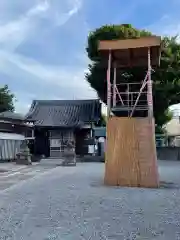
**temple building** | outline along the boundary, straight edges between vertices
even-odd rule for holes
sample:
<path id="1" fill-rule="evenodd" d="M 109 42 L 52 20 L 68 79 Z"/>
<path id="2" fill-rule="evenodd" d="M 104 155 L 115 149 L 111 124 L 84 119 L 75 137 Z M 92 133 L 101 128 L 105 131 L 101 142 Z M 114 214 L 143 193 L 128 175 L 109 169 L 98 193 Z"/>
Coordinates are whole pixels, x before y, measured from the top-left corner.
<path id="1" fill-rule="evenodd" d="M 34 123 L 34 135 L 35 139 L 34 144 L 34 154 L 39 155 L 44 155 L 47 157 L 60 157 L 66 145 L 67 141 L 71 141 L 74 142 L 76 154 L 79 155 L 84 155 L 88 154 L 89 145 L 93 145 L 93 127 L 97 125 L 101 118 L 101 103 L 97 98 L 92 100 L 34 100 L 28 113 L 26 116 L 26 121 Z"/>

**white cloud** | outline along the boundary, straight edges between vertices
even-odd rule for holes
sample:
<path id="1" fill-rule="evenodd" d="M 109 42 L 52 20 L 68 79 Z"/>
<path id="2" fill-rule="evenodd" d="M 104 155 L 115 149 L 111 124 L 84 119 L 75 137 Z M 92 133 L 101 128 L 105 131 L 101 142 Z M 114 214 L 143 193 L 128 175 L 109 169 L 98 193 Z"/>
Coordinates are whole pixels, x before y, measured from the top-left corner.
<path id="1" fill-rule="evenodd" d="M 37 15 L 42 12 L 44 12 L 48 10 L 50 6 L 49 2 L 46 0 L 43 1 L 36 5 L 31 9 L 27 12 L 27 17 L 31 17 Z"/>
<path id="2" fill-rule="evenodd" d="M 45 2 L 41 2 L 33 7 L 22 16 L 19 17 L 15 20 L 9 22 L 3 25 L 0 25 L 0 42 L 1 46 L 0 48 L 6 49 L 8 51 L 14 51 L 16 47 L 24 41 L 28 36 L 35 25 L 35 18 L 44 12 L 48 10 L 49 6 L 48 2 L 44 1 Z"/>
<path id="3" fill-rule="evenodd" d="M 180 33 L 180 22 L 179 17 L 166 14 L 167 15 L 163 15 L 163 17 L 159 19 L 159 21 L 152 24 L 153 25 L 147 26 L 147 30 L 148 29 L 154 33 L 159 35 L 166 36 L 172 36 L 179 35 Z"/>
<path id="4" fill-rule="evenodd" d="M 74 5 L 73 8 L 69 11 L 69 15 L 72 16 L 74 14 L 79 13 L 77 12 L 81 9 L 82 5 L 82 1 L 80 0 L 73 0 L 70 2 Z"/>
<path id="5" fill-rule="evenodd" d="M 23 98 L 30 103 L 34 99 L 72 99 L 92 98 L 96 97 L 96 93 L 90 87 L 84 78 L 85 73 L 86 65 L 82 65 L 74 67 L 73 66 L 65 67 L 47 65 L 43 65 L 36 61 L 22 56 L 21 55 L 0 51 L 0 71 L 11 78 L 16 81 L 17 85 L 22 86 L 26 86 L 27 80 L 31 86 L 31 88 L 20 90 L 25 93 L 23 94 L 18 91 L 15 94 L 19 100 L 18 104 L 16 103 L 17 108 L 19 109 L 20 102 L 24 102 Z M 35 93 L 31 92 L 32 86 L 34 86 L 34 92 Z M 26 107 L 21 107 L 24 109 Z"/>
<path id="6" fill-rule="evenodd" d="M 15 106 L 16 106 L 15 112 L 24 114 L 28 114 L 27 113 L 31 106 L 31 104 L 18 101 L 19 102 L 15 102 Z"/>
<path id="7" fill-rule="evenodd" d="M 68 98 L 72 99 L 79 98 L 89 98 L 97 96 L 93 90 L 92 90 L 84 79 L 84 73 L 87 66 L 87 58 L 85 58 L 83 52 L 76 56 L 77 62 L 71 66 L 65 66 L 49 64 L 44 64 L 37 60 L 18 53 L 18 47 L 24 42 L 25 42 L 33 37 L 33 41 L 38 41 L 38 37 L 41 31 L 39 23 L 42 22 L 48 23 L 50 27 L 60 27 L 64 25 L 75 15 L 78 17 L 78 13 L 82 7 L 82 0 L 69 0 L 65 1 L 53 0 L 46 0 L 42 1 L 38 1 L 21 15 L 3 25 L 0 25 L 0 73 L 5 74 L 10 79 L 12 79 L 12 85 L 10 81 L 9 87 L 13 89 L 18 100 L 16 103 L 17 111 L 23 112 L 27 110 L 30 104 L 33 99 L 55 99 Z M 48 48 L 51 48 L 51 42 L 47 43 Z M 25 88 L 21 89 L 22 86 L 30 86 Z M 73 21 L 73 28 L 76 27 Z M 21 0 L 15 0 L 20 2 Z M 79 30 L 79 25 L 77 27 Z"/>
<path id="8" fill-rule="evenodd" d="M 7 49 L 5 50 L 11 51 L 15 50 L 29 35 L 29 34 L 33 33 L 38 25 L 38 21 L 42 18 L 45 18 L 52 22 L 56 25 L 60 26 L 65 24 L 68 20 L 80 10 L 82 5 L 82 1 L 80 0 L 76 0 L 70 1 L 68 5 L 70 6 L 68 10 L 64 12 L 64 11 L 59 9 L 59 4 L 56 4 L 60 1 L 44 0 L 35 5 L 22 15 L 17 17 L 16 20 L 13 20 L 7 23 L 2 25 L 1 23 L 0 28 L 0 41 L 1 45 L 0 48 Z"/>
<path id="9" fill-rule="evenodd" d="M 47 4 L 50 6 L 49 11 L 45 17 L 53 21 L 56 26 L 61 26 L 68 22 L 75 14 L 77 14 L 82 7 L 82 0 L 67 0 L 65 5 L 67 5 L 67 10 L 65 11 L 62 10 L 60 6 L 61 5 L 59 0 L 50 1 L 47 0 Z"/>
<path id="10" fill-rule="evenodd" d="M 83 80 L 85 72 L 85 66 L 81 66 L 73 68 L 74 67 L 66 67 L 60 68 L 62 67 L 58 66 L 43 65 L 33 59 L 27 58 L 21 55 L 0 51 L 0 59 L 2 64 L 0 66 L 0 71 L 11 76 L 12 77 L 17 74 L 16 73 L 16 72 L 9 71 L 9 66 L 13 66 L 11 64 L 12 64 L 17 68 L 26 72 L 26 73 L 31 75 L 40 80 L 44 83 L 48 84 L 52 84 L 61 87 L 68 87 L 85 88 L 88 84 Z M 8 63 L 12 63 L 10 64 L 8 65 Z"/>

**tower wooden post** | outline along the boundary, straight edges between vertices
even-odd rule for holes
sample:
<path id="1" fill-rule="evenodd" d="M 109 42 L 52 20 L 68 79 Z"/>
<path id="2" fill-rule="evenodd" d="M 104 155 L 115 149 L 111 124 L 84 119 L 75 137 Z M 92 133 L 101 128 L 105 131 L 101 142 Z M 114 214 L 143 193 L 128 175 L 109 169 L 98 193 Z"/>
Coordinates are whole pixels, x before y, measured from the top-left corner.
<path id="1" fill-rule="evenodd" d="M 111 63 L 112 59 L 111 50 L 109 50 L 108 61 L 107 77 L 107 119 L 109 119 L 111 110 Z"/>

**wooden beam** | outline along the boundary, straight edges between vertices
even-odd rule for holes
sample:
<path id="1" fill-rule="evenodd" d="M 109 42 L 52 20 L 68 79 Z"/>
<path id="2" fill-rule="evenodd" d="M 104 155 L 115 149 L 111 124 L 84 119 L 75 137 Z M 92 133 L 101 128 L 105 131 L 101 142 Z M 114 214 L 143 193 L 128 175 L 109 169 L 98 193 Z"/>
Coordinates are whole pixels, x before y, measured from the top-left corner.
<path id="1" fill-rule="evenodd" d="M 100 51 L 107 50 L 111 49 L 111 51 L 115 50 L 135 48 L 140 48 L 157 47 L 157 46 L 160 47 L 161 45 L 161 37 L 155 36 L 149 36 L 147 37 L 143 37 L 135 39 L 116 40 L 105 40 L 99 41 L 99 43 L 98 50 Z"/>

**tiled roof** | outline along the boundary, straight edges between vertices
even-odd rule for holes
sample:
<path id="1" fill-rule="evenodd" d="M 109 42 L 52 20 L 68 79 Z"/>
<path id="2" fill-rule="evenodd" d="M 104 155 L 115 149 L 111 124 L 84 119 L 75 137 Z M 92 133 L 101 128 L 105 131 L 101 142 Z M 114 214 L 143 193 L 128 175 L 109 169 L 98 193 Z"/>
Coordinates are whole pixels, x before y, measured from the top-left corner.
<path id="1" fill-rule="evenodd" d="M 9 111 L 4 111 L 6 112 L 1 112 L 0 115 L 0 119 L 5 119 L 3 118 L 7 119 L 18 120 L 22 120 L 20 121 L 24 120 L 24 116 L 18 113 L 13 112 Z"/>
<path id="2" fill-rule="evenodd" d="M 72 127 L 81 126 L 87 123 L 93 122 L 97 122 L 100 118 L 101 112 L 101 105 L 99 100 L 35 100 L 32 104 L 29 112 L 26 117 L 26 120 L 35 122 L 35 125 L 40 126 L 63 127 Z"/>

